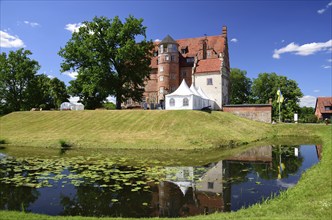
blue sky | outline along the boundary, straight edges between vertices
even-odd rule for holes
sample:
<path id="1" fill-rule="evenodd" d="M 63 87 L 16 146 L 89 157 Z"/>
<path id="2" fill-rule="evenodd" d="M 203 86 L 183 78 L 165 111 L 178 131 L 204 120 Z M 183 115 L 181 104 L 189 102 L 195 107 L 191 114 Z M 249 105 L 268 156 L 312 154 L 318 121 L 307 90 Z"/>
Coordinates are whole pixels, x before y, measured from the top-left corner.
<path id="1" fill-rule="evenodd" d="M 175 39 L 198 37 L 206 35 L 220 35 L 223 24 L 227 26 L 231 67 L 247 71 L 247 77 L 256 78 L 259 73 L 268 72 L 286 76 L 290 79 L 296 80 L 304 95 L 300 105 L 313 106 L 315 103 L 315 98 L 319 96 L 332 96 L 331 86 L 332 44 L 332 0 L 285 0 L 265 1 L 261 0 L 223 1 L 115 1 L 77 1 L 30 1 L 0 0 L 0 35 L 1 39 L 0 50 L 5 53 L 23 47 L 33 53 L 32 58 L 38 61 L 41 66 L 40 72 L 61 79 L 67 84 L 72 79 L 73 73 L 60 73 L 61 58 L 57 54 L 60 48 L 65 46 L 66 42 L 70 39 L 74 27 L 78 27 L 82 21 L 91 21 L 94 16 L 105 16 L 111 18 L 118 16 L 123 20 L 130 15 L 144 19 L 144 24 L 147 28 L 147 37 L 152 40 L 163 39 L 168 33 Z"/>

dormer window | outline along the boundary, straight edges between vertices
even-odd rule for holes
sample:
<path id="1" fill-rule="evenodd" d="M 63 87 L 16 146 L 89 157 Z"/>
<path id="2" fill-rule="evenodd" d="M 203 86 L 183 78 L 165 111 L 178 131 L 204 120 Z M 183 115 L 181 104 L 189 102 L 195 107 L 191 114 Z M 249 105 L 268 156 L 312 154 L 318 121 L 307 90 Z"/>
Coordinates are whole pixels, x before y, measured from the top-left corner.
<path id="1" fill-rule="evenodd" d="M 188 53 L 188 46 L 182 46 L 181 49 L 181 53 L 184 54 Z"/>

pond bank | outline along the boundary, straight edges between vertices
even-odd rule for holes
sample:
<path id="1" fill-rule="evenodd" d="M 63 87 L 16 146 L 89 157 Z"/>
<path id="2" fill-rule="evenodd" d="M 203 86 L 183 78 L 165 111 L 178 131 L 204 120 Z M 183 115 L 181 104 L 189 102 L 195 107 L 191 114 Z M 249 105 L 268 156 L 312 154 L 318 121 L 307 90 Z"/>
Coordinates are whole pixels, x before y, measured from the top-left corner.
<path id="1" fill-rule="evenodd" d="M 239 142 L 245 142 L 246 138 L 250 136 L 247 131 L 251 132 L 254 138 L 250 138 L 251 142 L 264 137 L 274 137 L 279 139 L 281 144 L 285 137 L 289 137 L 290 134 L 295 137 L 308 137 L 319 138 L 322 142 L 323 148 L 322 159 L 319 164 L 310 169 L 304 173 L 296 187 L 288 190 L 275 199 L 266 201 L 262 204 L 253 206 L 253 207 L 233 213 L 223 213 L 187 218 L 185 219 L 330 219 L 332 216 L 332 178 L 331 174 L 332 164 L 332 145 L 331 141 L 332 130 L 332 126 L 318 125 L 291 124 L 269 125 L 264 124 L 260 127 L 254 127 L 251 123 L 252 128 L 245 128 L 242 136 L 241 129 L 236 128 L 235 122 L 250 123 L 246 120 L 232 118 L 230 125 L 234 126 L 234 132 L 231 136 L 234 137 L 234 133 L 241 136 L 242 137 L 238 137 Z M 80 219 L 96 219 L 98 218 L 68 217 L 53 217 L 49 216 L 7 211 L 0 211 L 1 219 Z M 219 124 L 227 125 L 227 118 L 232 116 L 220 114 L 221 116 L 216 115 Z M 232 131 L 233 127 L 226 127 L 224 131 Z M 200 129 L 191 128 L 196 135 Z M 227 134 L 221 134 L 226 140 Z M 1 119 L 1 127 L 3 124 L 3 119 Z M 115 218 L 103 218 L 106 219 L 117 219 Z M 6 126 L 10 125 L 8 120 Z M 177 153 L 182 152 L 178 149 Z M 180 113 L 181 117 L 185 116 Z M 260 128 L 263 130 L 259 131 Z"/>

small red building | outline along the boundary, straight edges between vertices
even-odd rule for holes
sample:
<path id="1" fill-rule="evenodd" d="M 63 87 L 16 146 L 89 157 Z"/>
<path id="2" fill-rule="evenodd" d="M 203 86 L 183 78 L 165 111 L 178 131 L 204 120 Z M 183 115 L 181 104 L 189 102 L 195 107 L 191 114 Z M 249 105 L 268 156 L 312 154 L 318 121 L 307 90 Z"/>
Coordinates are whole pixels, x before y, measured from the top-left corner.
<path id="1" fill-rule="evenodd" d="M 315 115 L 316 115 L 318 119 L 322 119 L 323 120 L 327 118 L 328 119 L 332 119 L 332 97 L 318 97 L 316 101 L 315 110 Z"/>

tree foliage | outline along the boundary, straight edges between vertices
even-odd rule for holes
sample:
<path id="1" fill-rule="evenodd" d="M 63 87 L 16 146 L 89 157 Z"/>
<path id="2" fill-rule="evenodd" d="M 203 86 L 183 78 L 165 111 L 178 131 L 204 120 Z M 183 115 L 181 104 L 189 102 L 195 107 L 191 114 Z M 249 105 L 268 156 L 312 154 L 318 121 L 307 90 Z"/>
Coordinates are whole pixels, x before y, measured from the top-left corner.
<path id="1" fill-rule="evenodd" d="M 69 89 L 72 95 L 78 95 L 87 108 L 92 108 L 101 107 L 103 102 L 108 95 L 114 95 L 117 101 L 116 107 L 121 109 L 121 103 L 129 98 L 133 98 L 136 102 L 140 100 L 144 91 L 144 82 L 150 73 L 150 62 L 153 45 L 152 41 L 146 41 L 146 28 L 142 24 L 143 20 L 130 16 L 123 22 L 117 17 L 111 20 L 105 17 L 96 17 L 90 22 L 84 22 L 78 32 L 74 32 L 71 38 L 64 47 L 60 49 L 59 53 L 64 59 L 61 65 L 62 71 L 78 71 L 77 79 L 70 82 L 71 85 Z M 140 38 L 144 38 L 139 42 L 135 41 Z"/>
<path id="2" fill-rule="evenodd" d="M 36 75 L 40 67 L 37 61 L 33 60 L 28 57 L 33 54 L 28 50 L 20 49 L 16 51 L 10 51 L 9 54 L 3 53 L 0 56 L 0 114 L 6 114 L 14 111 L 29 110 L 32 108 L 44 108 L 42 109 L 59 108 L 62 101 L 67 101 L 69 97 L 67 94 L 65 83 L 56 78 L 51 79 L 45 74 Z"/>
<path id="3" fill-rule="evenodd" d="M 37 61 L 33 60 L 29 57 L 32 53 L 28 50 L 24 50 L 23 48 L 16 51 L 10 51 L 7 57 L 7 53 L 1 53 L 0 58 L 0 110 L 2 114 L 8 113 L 13 111 L 26 110 L 30 109 L 34 104 L 30 102 L 33 97 L 34 83 L 34 79 L 36 74 L 40 67 Z"/>
<path id="4" fill-rule="evenodd" d="M 268 103 L 269 99 L 272 99 L 273 110 L 273 114 L 272 114 L 274 118 L 278 118 L 279 112 L 279 103 L 277 103 L 277 92 L 280 87 L 280 89 L 282 94 L 285 100 L 281 104 L 281 118 L 284 120 L 292 120 L 294 113 L 298 112 L 300 108 L 299 105 L 299 100 L 303 95 L 296 81 L 288 79 L 286 76 L 281 76 L 274 73 L 260 73 L 257 78 L 253 80 L 252 89 L 252 98 L 254 103 L 261 104 Z"/>
<path id="5" fill-rule="evenodd" d="M 249 103 L 250 99 L 251 90 L 251 86 L 252 82 L 250 78 L 246 77 L 247 72 L 236 68 L 232 68 L 231 70 L 230 77 L 230 82 L 231 86 L 230 93 L 230 103 L 233 104 L 238 104 Z"/>

